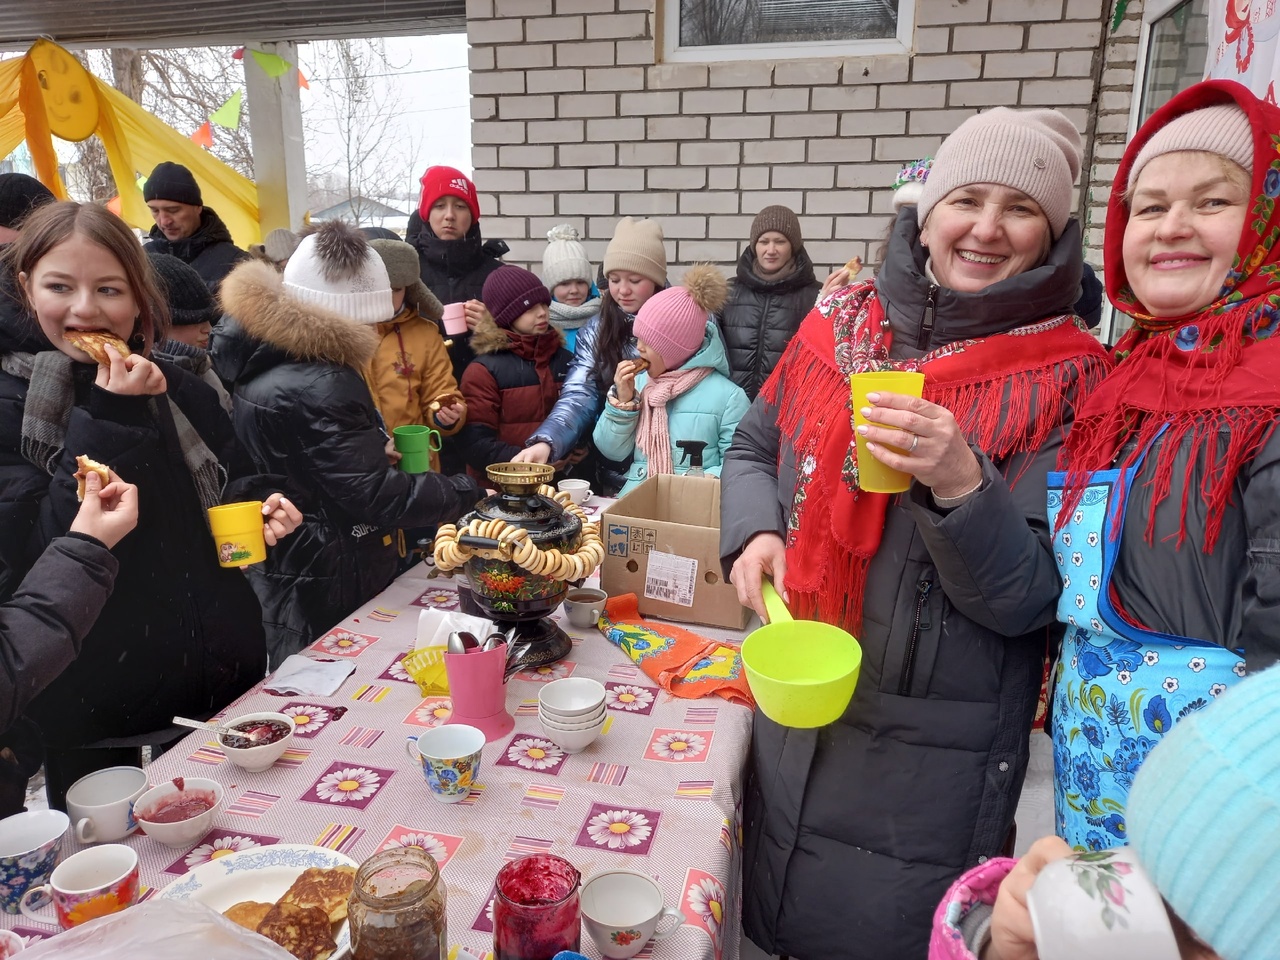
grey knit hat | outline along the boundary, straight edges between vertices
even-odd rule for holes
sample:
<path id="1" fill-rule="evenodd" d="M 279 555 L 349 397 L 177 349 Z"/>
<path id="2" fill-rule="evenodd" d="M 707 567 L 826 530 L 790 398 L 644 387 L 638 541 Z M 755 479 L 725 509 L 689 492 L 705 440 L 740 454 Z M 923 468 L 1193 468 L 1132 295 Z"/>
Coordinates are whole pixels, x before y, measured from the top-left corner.
<path id="1" fill-rule="evenodd" d="M 595 273 L 587 256 L 577 229 L 569 223 L 556 225 L 547 233 L 548 245 L 542 256 L 542 281 L 549 290 L 562 283 L 572 280 L 581 280 L 590 285 L 595 277 Z"/>
<path id="2" fill-rule="evenodd" d="M 763 233 L 774 231 L 782 234 L 790 244 L 793 255 L 803 248 L 803 240 L 797 215 L 788 207 L 781 205 L 771 205 L 762 209 L 753 220 L 750 231 L 750 243 L 753 247 Z"/>
<path id="3" fill-rule="evenodd" d="M 368 244 L 382 260 L 387 272 L 392 290 L 404 288 L 406 292 L 405 299 L 421 316 L 433 320 L 441 319 L 444 309 L 438 299 L 424 284 L 420 276 L 420 264 L 417 250 L 406 242 L 396 239 L 370 239 Z"/>
<path id="4" fill-rule="evenodd" d="M 1131 167 L 1126 189 L 1133 189 L 1140 173 L 1147 163 L 1159 156 L 1169 153 L 1183 151 L 1195 151 L 1216 154 L 1231 160 L 1252 176 L 1254 155 L 1254 134 L 1248 118 L 1240 106 L 1234 102 L 1214 105 L 1180 115 L 1154 133 L 1141 149 Z"/>
<path id="5" fill-rule="evenodd" d="M 1014 110 L 998 106 L 964 121 L 939 147 L 917 205 L 918 224 L 923 227 L 934 205 L 958 187 L 980 183 L 995 183 L 1019 190 L 1037 202 L 1049 222 L 1054 240 L 1060 236 L 1070 215 L 1072 186 L 1080 172 L 1083 140 L 1070 119 L 1055 109 Z"/>

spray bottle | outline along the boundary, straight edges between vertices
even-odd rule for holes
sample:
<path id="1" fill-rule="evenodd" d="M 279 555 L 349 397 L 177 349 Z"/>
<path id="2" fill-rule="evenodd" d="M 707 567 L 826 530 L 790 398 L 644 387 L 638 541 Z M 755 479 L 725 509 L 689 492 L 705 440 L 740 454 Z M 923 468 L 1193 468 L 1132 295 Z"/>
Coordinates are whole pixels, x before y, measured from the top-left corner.
<path id="1" fill-rule="evenodd" d="M 707 444 L 707 441 L 693 440 L 682 440 L 676 442 L 676 446 L 682 450 L 681 464 L 690 463 L 686 476 L 706 476 L 703 467 L 703 450 Z"/>

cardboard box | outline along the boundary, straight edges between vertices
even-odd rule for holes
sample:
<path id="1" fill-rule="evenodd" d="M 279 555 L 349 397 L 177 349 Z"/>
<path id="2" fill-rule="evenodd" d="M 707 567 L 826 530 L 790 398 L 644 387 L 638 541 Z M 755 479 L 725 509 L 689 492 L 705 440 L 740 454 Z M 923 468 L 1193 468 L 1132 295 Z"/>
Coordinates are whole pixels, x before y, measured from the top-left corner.
<path id="1" fill-rule="evenodd" d="M 640 613 L 670 620 L 742 629 L 752 612 L 739 603 L 735 587 L 721 576 L 719 543 L 720 482 L 717 478 L 662 475 L 652 476 L 607 509 L 601 521 L 606 553 L 601 572 L 601 588 L 611 595 L 636 593 Z"/>

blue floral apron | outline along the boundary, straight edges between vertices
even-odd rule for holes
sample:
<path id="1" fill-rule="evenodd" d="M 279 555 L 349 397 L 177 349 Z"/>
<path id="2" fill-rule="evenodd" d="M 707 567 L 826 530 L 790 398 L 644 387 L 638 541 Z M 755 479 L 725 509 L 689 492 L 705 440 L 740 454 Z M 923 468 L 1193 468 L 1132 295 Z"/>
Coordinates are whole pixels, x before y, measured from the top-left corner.
<path id="1" fill-rule="evenodd" d="M 1136 771 L 1150 751 L 1179 720 L 1204 707 L 1245 674 L 1242 654 L 1203 640 L 1148 631 L 1125 622 L 1111 604 L 1108 588 L 1120 546 L 1120 534 L 1109 540 L 1111 510 L 1124 511 L 1126 496 L 1116 499 L 1121 470 L 1096 471 L 1071 517 L 1054 537 L 1055 559 L 1064 582 L 1057 617 L 1068 626 L 1054 676 L 1052 719 L 1055 772 L 1054 794 L 1057 834 L 1078 849 L 1096 850 L 1126 844 L 1125 805 Z M 1063 473 L 1049 474 L 1049 522 L 1053 527 L 1062 508 Z M 1137 465 L 1128 470 L 1124 490 L 1130 490 Z"/>

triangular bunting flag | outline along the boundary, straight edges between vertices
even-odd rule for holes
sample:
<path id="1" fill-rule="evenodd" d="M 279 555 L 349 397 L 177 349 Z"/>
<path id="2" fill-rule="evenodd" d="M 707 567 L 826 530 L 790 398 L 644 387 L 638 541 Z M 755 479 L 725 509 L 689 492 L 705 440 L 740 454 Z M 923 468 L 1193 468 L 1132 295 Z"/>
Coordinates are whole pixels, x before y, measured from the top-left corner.
<path id="1" fill-rule="evenodd" d="M 309 89 L 309 82 L 303 73 L 300 68 L 298 71 L 298 84 L 300 89 Z"/>
<path id="2" fill-rule="evenodd" d="M 120 196 L 116 195 L 107 201 L 105 205 L 107 210 L 119 217 L 123 217 L 122 208 L 122 202 Z"/>
<path id="3" fill-rule="evenodd" d="M 227 129 L 233 130 L 239 128 L 241 107 L 243 91 L 237 90 L 223 105 L 210 115 L 209 120 Z"/>
<path id="4" fill-rule="evenodd" d="M 233 59 L 238 61 L 243 60 L 245 49 L 243 46 L 236 49 L 232 54 Z"/>
<path id="5" fill-rule="evenodd" d="M 140 175 L 136 181 L 136 185 L 140 191 L 144 190 L 147 177 Z"/>
<path id="6" fill-rule="evenodd" d="M 213 145 L 213 137 L 210 122 L 206 121 L 191 135 L 190 139 L 198 145 L 211 149 Z"/>
<path id="7" fill-rule="evenodd" d="M 269 77 L 276 78 L 285 74 L 291 65 L 278 55 L 256 50 L 251 50 L 252 57 Z"/>

